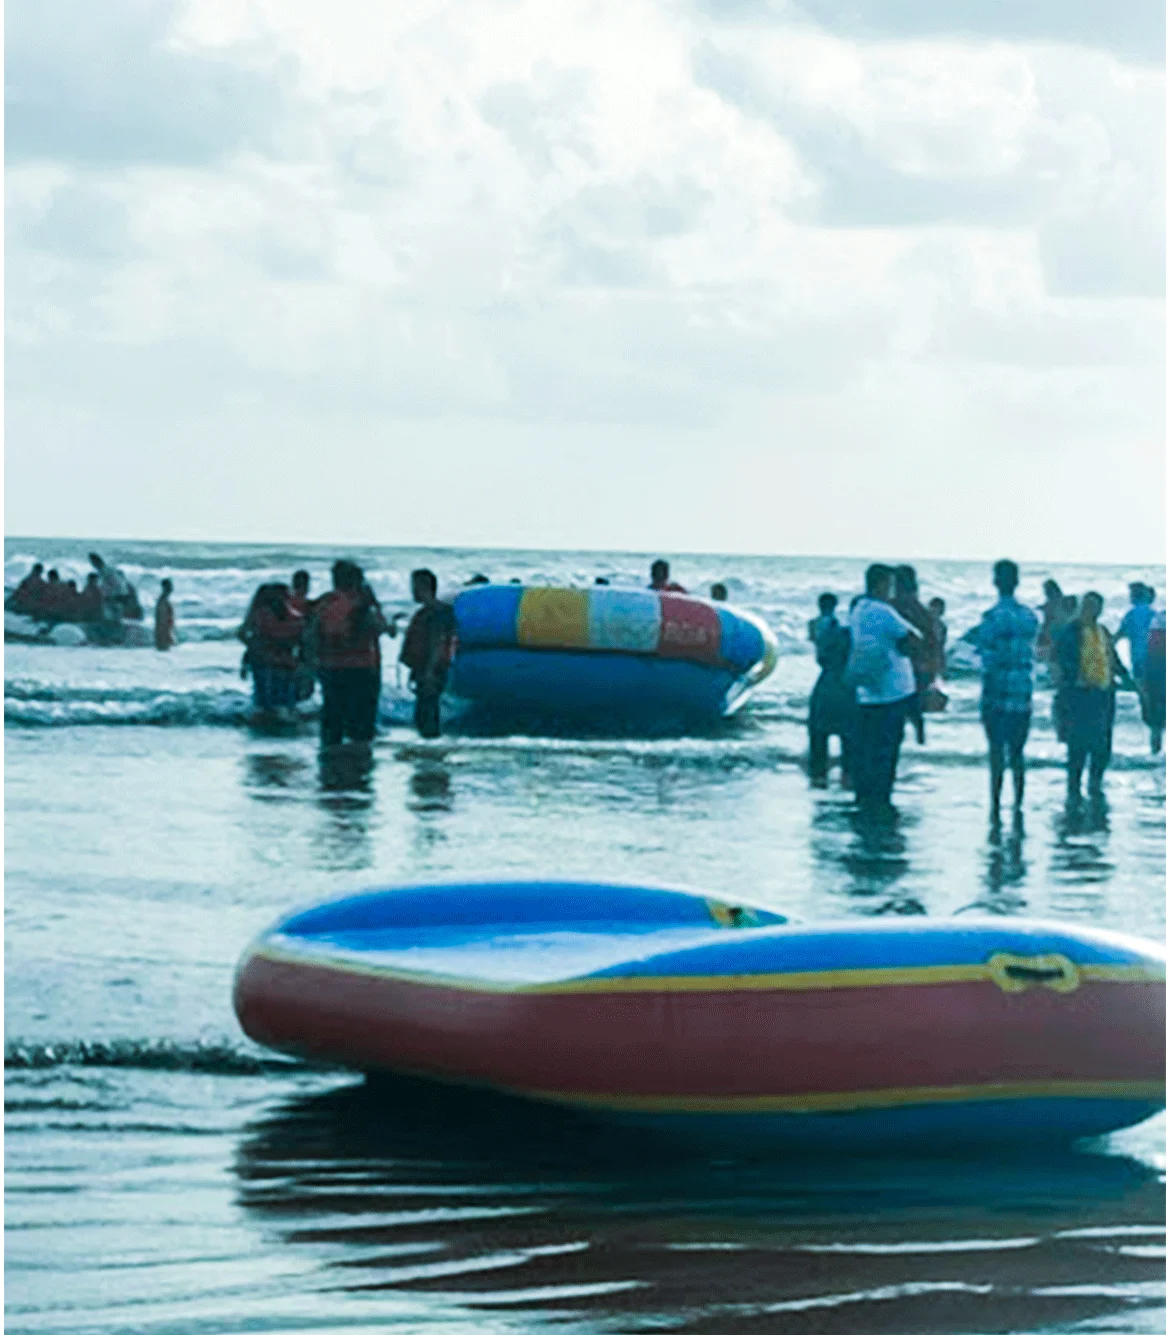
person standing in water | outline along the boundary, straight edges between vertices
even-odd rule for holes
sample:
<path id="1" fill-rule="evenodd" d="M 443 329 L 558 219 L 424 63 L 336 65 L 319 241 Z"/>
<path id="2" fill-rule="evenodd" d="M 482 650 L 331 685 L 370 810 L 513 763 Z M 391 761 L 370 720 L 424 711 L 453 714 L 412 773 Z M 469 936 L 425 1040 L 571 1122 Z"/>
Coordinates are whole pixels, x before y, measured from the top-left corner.
<path id="1" fill-rule="evenodd" d="M 908 652 L 915 677 L 915 694 L 908 711 L 919 745 L 925 745 L 925 727 L 923 709 L 925 694 L 933 679 L 930 665 L 934 654 L 934 620 L 919 599 L 917 576 L 913 566 L 901 565 L 894 570 L 894 595 L 892 604 L 896 612 L 918 632 L 919 638 L 913 642 Z"/>
<path id="2" fill-rule="evenodd" d="M 412 597 L 420 605 L 409 623 L 400 654 L 400 661 L 407 667 L 415 694 L 414 722 L 421 737 L 430 739 L 440 736 L 440 703 L 454 649 L 456 626 L 454 607 L 437 599 L 437 578 L 431 570 L 423 568 L 411 571 Z"/>
<path id="3" fill-rule="evenodd" d="M 1129 644 L 1130 669 L 1134 679 L 1140 681 L 1144 675 L 1146 648 L 1150 629 L 1154 616 L 1155 590 L 1141 581 L 1133 581 L 1128 587 L 1131 605 L 1121 622 L 1115 638 L 1117 642 L 1127 640 Z"/>
<path id="4" fill-rule="evenodd" d="M 1103 778 L 1111 757 L 1116 684 L 1134 685 L 1130 675 L 1118 657 L 1109 632 L 1098 622 L 1105 602 L 1099 593 L 1089 592 L 1082 597 L 1078 619 L 1061 631 L 1054 646 L 1054 658 L 1059 663 L 1062 688 L 1065 692 L 1068 796 L 1070 804 L 1079 803 L 1086 760 L 1089 767 L 1088 791 L 1091 799 L 1103 796 Z"/>
<path id="5" fill-rule="evenodd" d="M 1162 746 L 1165 728 L 1166 676 L 1166 614 L 1164 610 L 1155 612 L 1148 634 L 1141 685 L 1143 705 L 1143 716 L 1150 732 L 1152 754 L 1158 754 Z"/>
<path id="6" fill-rule="evenodd" d="M 1039 630 L 1039 618 L 1015 598 L 1020 573 L 1015 561 L 998 560 L 993 569 L 993 582 L 1000 599 L 984 614 L 978 630 L 976 643 L 982 662 L 981 718 L 989 746 L 992 817 L 998 820 L 1005 770 L 1010 767 L 1013 780 L 1013 799 L 1015 811 L 1022 811 L 1025 783 L 1024 749 L 1031 724 L 1034 648 Z"/>
<path id="7" fill-rule="evenodd" d="M 857 713 L 856 691 L 845 680 L 845 670 L 849 655 L 851 640 L 850 631 L 839 622 L 836 615 L 837 599 L 833 593 L 824 593 L 818 598 L 819 615 L 809 623 L 809 638 L 815 645 L 817 663 L 821 670 L 809 699 L 809 770 L 811 783 L 819 788 L 827 785 L 829 773 L 829 740 L 834 734 L 840 738 L 842 782 L 847 788 L 851 782 L 851 753 Z"/>
<path id="8" fill-rule="evenodd" d="M 393 633 L 359 565 L 351 561 L 339 559 L 332 567 L 332 589 L 317 600 L 312 624 L 315 654 L 322 689 L 321 742 L 323 746 L 336 745 L 346 738 L 358 742 L 371 742 L 375 733 L 381 685 L 380 634 Z"/>
<path id="9" fill-rule="evenodd" d="M 154 621 L 154 642 L 157 651 L 168 651 L 176 644 L 175 625 L 175 616 L 171 596 L 173 589 L 172 579 L 164 578 L 161 582 L 161 592 L 155 606 Z"/>
<path id="10" fill-rule="evenodd" d="M 295 703 L 294 680 L 299 645 L 304 632 L 304 620 L 289 607 L 290 590 L 287 585 L 268 582 L 257 590 L 237 636 L 247 645 L 241 675 L 250 670 L 253 681 L 253 705 L 257 716 L 268 717 L 292 710 Z"/>
<path id="11" fill-rule="evenodd" d="M 894 571 L 889 566 L 875 562 L 865 573 L 865 593 L 853 605 L 850 621 L 852 642 L 844 680 L 856 688 L 859 707 L 852 758 L 854 789 L 859 803 L 868 808 L 889 808 L 906 720 L 916 689 L 913 669 L 908 655 L 913 644 L 920 638 L 918 632 L 889 605 Z"/>
<path id="12" fill-rule="evenodd" d="M 1040 610 L 1041 623 L 1036 646 L 1036 656 L 1039 662 L 1047 663 L 1051 660 L 1054 642 L 1059 632 L 1069 620 L 1065 605 L 1065 596 L 1057 580 L 1050 578 L 1043 583 L 1044 602 Z"/>

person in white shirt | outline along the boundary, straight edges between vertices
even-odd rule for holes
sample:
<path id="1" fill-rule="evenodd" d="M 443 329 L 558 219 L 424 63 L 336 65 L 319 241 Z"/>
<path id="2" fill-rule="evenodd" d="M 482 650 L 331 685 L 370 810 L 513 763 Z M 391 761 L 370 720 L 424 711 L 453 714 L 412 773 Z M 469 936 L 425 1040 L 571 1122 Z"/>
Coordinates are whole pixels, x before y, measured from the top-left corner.
<path id="1" fill-rule="evenodd" d="M 853 752 L 854 785 L 858 802 L 869 807 L 889 806 L 906 719 L 917 690 L 912 663 L 907 652 L 920 633 L 889 605 L 894 572 L 888 565 L 875 564 L 866 569 L 865 593 L 852 608 L 850 623 L 852 647 L 845 678 L 856 687 L 859 709 Z"/>

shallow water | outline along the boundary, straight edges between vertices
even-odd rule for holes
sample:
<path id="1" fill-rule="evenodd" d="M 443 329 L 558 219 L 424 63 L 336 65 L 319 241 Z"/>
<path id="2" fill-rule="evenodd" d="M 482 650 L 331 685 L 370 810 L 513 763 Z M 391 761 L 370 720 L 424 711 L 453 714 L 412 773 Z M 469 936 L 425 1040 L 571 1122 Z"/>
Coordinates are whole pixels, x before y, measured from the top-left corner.
<path id="1" fill-rule="evenodd" d="M 921 1162 L 761 1161 L 686 1152 L 564 1113 L 400 1081 L 369 1087 L 344 1075 L 292 1066 L 247 1044 L 229 1011 L 232 968 L 248 939 L 291 906 L 373 884 L 427 877 L 555 874 L 691 884 L 805 917 L 984 910 L 1094 923 L 1159 938 L 1164 934 L 1164 770 L 1148 761 L 1132 701 L 1123 699 L 1107 807 L 1070 818 L 1062 811 L 1058 748 L 1040 717 L 1022 825 L 989 828 L 973 682 L 960 675 L 924 749 L 907 746 L 893 826 L 860 823 L 840 791 L 811 792 L 797 762 L 812 664 L 798 631 L 822 584 L 846 593 L 858 563 L 701 560 L 679 577 L 739 579 L 738 596 L 791 636 L 781 669 L 741 718 L 700 738 L 626 739 L 457 735 L 429 745 L 411 739 L 389 666 L 384 732 L 373 752 L 318 757 L 311 718 L 275 736 L 236 725 L 246 708 L 230 640 L 205 636 L 173 653 L 8 646 L 6 672 L 7 1329 L 14 1331 L 477 1331 L 1032 1331 L 1164 1329 L 1164 1119 L 1062 1156 Z M 197 585 L 207 621 L 229 629 L 272 552 L 141 547 L 141 565 Z M 637 572 L 631 557 L 431 554 L 451 574 Z M 983 602 L 983 568 L 950 566 L 939 577 L 958 636 Z M 1113 594 L 1111 623 L 1129 570 L 1056 573 Z M 418 553 L 381 553 L 376 575 L 392 593 Z M 290 567 L 306 553 L 276 553 Z"/>

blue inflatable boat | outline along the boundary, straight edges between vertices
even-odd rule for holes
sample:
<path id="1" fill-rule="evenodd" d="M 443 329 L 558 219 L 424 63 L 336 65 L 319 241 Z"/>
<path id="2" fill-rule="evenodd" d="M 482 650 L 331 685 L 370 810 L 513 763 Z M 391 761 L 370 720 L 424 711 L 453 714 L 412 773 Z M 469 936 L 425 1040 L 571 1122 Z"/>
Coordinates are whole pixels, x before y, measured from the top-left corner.
<path id="1" fill-rule="evenodd" d="M 295 913 L 265 932 L 244 955 L 236 980 L 235 1007 L 246 1034 L 272 1048 L 357 1069 L 429 1075 L 689 1133 L 856 1150 L 895 1144 L 932 1149 L 979 1141 L 1067 1142 L 1139 1122 L 1164 1107 L 1165 958 L 1159 946 L 1123 935 L 1053 922 L 973 919 L 791 923 L 775 912 L 700 894 L 647 887 L 550 881 L 414 886 L 369 892 Z"/>
<path id="2" fill-rule="evenodd" d="M 587 717 L 599 722 L 648 719 L 711 720 L 735 712 L 775 666 L 778 646 L 770 629 L 755 615 L 687 595 L 607 586 L 579 589 L 488 585 L 462 591 L 454 600 L 458 641 L 449 684 L 453 694 L 491 709 L 565 717 Z"/>

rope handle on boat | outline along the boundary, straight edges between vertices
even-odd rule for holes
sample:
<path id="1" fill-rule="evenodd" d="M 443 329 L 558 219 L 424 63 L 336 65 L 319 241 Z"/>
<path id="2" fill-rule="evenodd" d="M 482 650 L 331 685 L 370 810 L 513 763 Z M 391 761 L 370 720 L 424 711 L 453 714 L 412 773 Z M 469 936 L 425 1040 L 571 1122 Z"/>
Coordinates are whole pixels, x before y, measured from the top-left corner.
<path id="1" fill-rule="evenodd" d="M 1005 992 L 1018 993 L 1037 986 L 1047 987 L 1059 993 L 1070 993 L 1079 987 L 1081 979 L 1079 970 L 1074 962 L 1061 954 L 1022 956 L 1001 952 L 992 955 L 986 963 L 993 982 Z"/>

